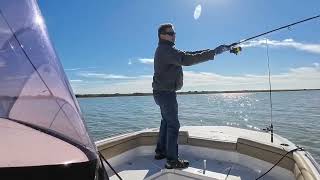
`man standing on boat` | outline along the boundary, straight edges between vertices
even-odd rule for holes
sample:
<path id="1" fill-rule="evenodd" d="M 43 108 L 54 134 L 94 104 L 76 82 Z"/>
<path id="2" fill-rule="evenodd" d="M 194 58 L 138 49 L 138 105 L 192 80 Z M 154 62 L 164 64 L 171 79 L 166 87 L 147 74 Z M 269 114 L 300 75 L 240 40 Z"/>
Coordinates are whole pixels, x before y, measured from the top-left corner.
<path id="1" fill-rule="evenodd" d="M 215 55 L 220 54 L 226 51 L 230 50 L 230 46 L 222 45 L 212 50 L 209 49 L 191 52 L 180 51 L 174 47 L 176 34 L 172 24 L 162 24 L 158 29 L 158 35 L 159 41 L 154 58 L 154 73 L 152 86 L 154 99 L 156 103 L 160 108 L 162 117 L 159 135 L 157 145 L 155 152 L 156 152 L 155 159 L 159 160 L 166 158 L 167 160 L 165 167 L 169 169 L 176 168 L 186 168 L 189 166 L 189 162 L 178 158 L 178 137 L 180 125 L 178 118 L 178 104 L 176 98 L 176 91 L 181 89 L 183 85 L 183 75 L 182 66 L 188 66 L 214 59 Z"/>

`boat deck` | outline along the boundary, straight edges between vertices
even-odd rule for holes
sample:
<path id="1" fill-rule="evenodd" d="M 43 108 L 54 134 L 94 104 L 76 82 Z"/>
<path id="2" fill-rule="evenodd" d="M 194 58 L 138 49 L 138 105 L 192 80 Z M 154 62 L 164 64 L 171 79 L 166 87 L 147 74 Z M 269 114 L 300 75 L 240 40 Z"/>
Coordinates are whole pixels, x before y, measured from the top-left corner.
<path id="1" fill-rule="evenodd" d="M 204 159 L 196 157 L 192 154 L 183 151 L 180 154 L 181 158 L 189 159 L 190 163 L 190 167 L 182 170 L 170 170 L 164 169 L 165 160 L 155 160 L 152 155 L 137 156 L 118 166 L 114 168 L 124 180 L 129 179 L 168 179 L 164 177 L 159 178 L 161 174 L 170 173 L 176 173 L 188 179 L 207 179 L 240 180 L 252 180 L 257 178 L 262 172 L 251 169 L 241 165 L 230 162 L 221 161 L 212 159 L 206 159 L 206 171 L 203 175 Z M 262 179 L 269 179 L 271 180 L 276 179 L 267 175 Z M 109 179 L 113 180 L 117 180 L 118 178 L 115 174 Z"/>
<path id="2" fill-rule="evenodd" d="M 273 144 L 270 141 L 270 134 L 263 132 L 242 129 L 230 127 L 187 126 L 180 129 L 182 131 L 188 132 L 188 142 L 179 146 L 179 154 L 180 158 L 189 160 L 191 166 L 182 170 L 169 170 L 164 168 L 166 160 L 155 160 L 153 156 L 155 147 L 154 144 L 150 145 L 143 145 L 147 139 L 140 140 L 134 139 L 145 132 L 157 132 L 157 129 L 151 129 L 107 139 L 97 143 L 98 145 L 107 142 L 114 142 L 121 143 L 116 145 L 111 143 L 110 147 L 117 146 L 131 142 L 139 144 L 129 150 L 109 158 L 108 159 L 115 169 L 124 180 L 129 179 L 158 179 L 162 180 L 171 179 L 207 179 L 250 180 L 255 179 L 272 167 L 272 163 L 257 159 L 245 154 L 237 152 L 237 149 L 241 150 L 240 143 L 242 138 L 244 143 L 250 139 L 267 146 L 273 148 L 287 151 L 295 147 L 290 141 L 279 136 L 275 135 Z M 275 179 L 288 180 L 295 179 L 291 171 L 285 168 L 277 166 L 262 179 Z M 109 168 L 108 173 L 112 179 L 119 179 Z M 206 161 L 206 169 L 203 175 L 204 161 Z M 279 156 L 271 158 L 279 159 Z M 283 146 L 280 144 L 287 144 L 287 146 Z M 127 137 L 135 137 L 131 139 Z"/>

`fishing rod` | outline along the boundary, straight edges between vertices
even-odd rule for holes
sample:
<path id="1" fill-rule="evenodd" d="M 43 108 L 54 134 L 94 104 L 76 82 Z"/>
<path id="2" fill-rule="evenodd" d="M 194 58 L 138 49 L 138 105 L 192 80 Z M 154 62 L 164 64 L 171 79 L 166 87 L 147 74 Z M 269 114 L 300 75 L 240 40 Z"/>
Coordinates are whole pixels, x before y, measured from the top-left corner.
<path id="1" fill-rule="evenodd" d="M 315 19 L 320 17 L 320 15 L 316 15 L 318 16 L 315 16 L 298 21 L 281 27 L 265 32 L 248 38 L 243 40 L 241 40 L 238 42 L 233 43 L 227 46 L 230 48 L 230 53 L 233 53 L 237 55 L 242 49 L 239 45 L 239 47 L 235 47 L 238 45 L 248 41 L 262 36 L 273 32 L 278 31 L 285 28 L 288 28 L 295 25 L 308 21 Z"/>
<path id="2" fill-rule="evenodd" d="M 233 53 L 237 55 L 242 49 L 240 46 L 236 46 L 238 45 L 248 41 L 265 35 L 270 33 L 278 31 L 285 28 L 289 28 L 292 26 L 305 22 L 315 19 L 320 17 L 320 15 L 316 15 L 318 16 L 315 16 L 298 21 L 272 30 L 256 35 L 243 40 L 241 40 L 238 42 L 233 43 L 227 46 L 230 51 L 230 53 Z M 270 69 L 269 50 L 268 45 L 268 41 L 266 38 L 267 52 L 268 67 L 269 81 L 269 86 L 270 104 L 271 118 L 271 122 L 270 126 L 263 130 L 270 132 L 269 131 L 271 132 L 271 141 L 273 144 L 273 129 L 272 110 L 272 105 L 271 88 Z"/>
<path id="3" fill-rule="evenodd" d="M 273 118 L 272 109 L 273 111 L 272 102 L 272 92 L 271 81 L 270 64 L 269 52 L 268 39 L 266 39 L 266 47 L 267 47 L 266 51 L 267 57 L 268 71 L 269 93 L 270 109 L 270 125 L 269 129 L 271 134 L 271 143 L 273 143 L 273 136 L 274 138 L 273 129 Z"/>

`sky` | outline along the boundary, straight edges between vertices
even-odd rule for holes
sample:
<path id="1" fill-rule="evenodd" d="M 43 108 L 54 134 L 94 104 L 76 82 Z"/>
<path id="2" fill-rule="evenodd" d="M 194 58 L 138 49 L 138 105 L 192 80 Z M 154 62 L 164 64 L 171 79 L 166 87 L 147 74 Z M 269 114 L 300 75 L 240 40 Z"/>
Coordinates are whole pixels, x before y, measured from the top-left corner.
<path id="1" fill-rule="evenodd" d="M 152 92 L 153 60 L 154 52 L 158 44 L 157 29 L 160 23 L 173 23 L 176 31 L 176 48 L 188 51 L 203 49 L 212 49 L 222 44 L 230 44 L 293 22 L 320 14 L 320 0 L 303 1 L 293 0 L 270 0 L 266 1 L 252 0 L 132 0 L 97 0 L 93 1 L 77 0 L 59 1 L 37 0 L 45 20 L 51 40 L 61 61 L 75 93 L 80 94 L 117 93 Z M 184 86 L 181 91 L 206 91 L 269 89 L 268 78 L 268 67 L 267 44 L 270 64 L 271 84 L 272 89 L 320 89 L 320 18 L 258 38 L 243 44 L 243 50 L 238 56 L 227 52 L 217 56 L 214 60 L 188 67 L 183 67 L 184 73 Z"/>

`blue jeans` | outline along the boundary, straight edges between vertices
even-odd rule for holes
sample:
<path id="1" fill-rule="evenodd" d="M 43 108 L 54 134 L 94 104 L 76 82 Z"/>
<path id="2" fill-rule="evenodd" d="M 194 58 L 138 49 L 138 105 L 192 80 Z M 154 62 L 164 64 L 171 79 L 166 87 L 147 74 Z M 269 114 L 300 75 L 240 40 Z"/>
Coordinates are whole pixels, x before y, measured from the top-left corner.
<path id="1" fill-rule="evenodd" d="M 161 123 L 159 135 L 155 152 L 159 154 L 163 154 L 167 156 L 167 160 L 177 160 L 178 158 L 178 139 L 180 124 L 178 118 L 178 104 L 176 98 L 176 92 L 172 91 L 157 91 L 153 90 L 153 96 L 156 103 L 160 108 L 162 118 Z"/>

